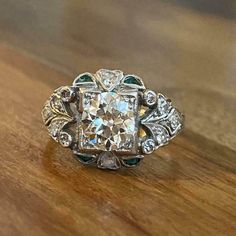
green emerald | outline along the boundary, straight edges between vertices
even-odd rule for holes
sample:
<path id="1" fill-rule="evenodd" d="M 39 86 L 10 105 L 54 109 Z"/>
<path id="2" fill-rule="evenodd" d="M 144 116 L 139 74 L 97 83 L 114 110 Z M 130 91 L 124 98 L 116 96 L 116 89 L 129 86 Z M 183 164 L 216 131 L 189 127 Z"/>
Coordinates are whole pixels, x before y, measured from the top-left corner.
<path id="1" fill-rule="evenodd" d="M 93 80 L 91 76 L 87 74 L 85 74 L 81 76 L 77 81 L 77 82 L 84 83 L 93 82 Z"/>
<path id="2" fill-rule="evenodd" d="M 135 84 L 141 86 L 143 85 L 139 79 L 134 77 L 135 76 L 129 76 L 125 78 L 124 83 L 127 84 Z"/>
<path id="3" fill-rule="evenodd" d="M 79 160 L 84 163 L 88 163 L 92 161 L 93 160 L 93 156 L 88 155 L 84 154 L 85 155 L 78 155 L 80 154 L 76 155 Z"/>
<path id="4" fill-rule="evenodd" d="M 131 166 L 135 166 L 139 163 L 141 159 L 139 158 L 132 158 L 134 159 L 129 159 L 123 160 L 126 165 Z"/>

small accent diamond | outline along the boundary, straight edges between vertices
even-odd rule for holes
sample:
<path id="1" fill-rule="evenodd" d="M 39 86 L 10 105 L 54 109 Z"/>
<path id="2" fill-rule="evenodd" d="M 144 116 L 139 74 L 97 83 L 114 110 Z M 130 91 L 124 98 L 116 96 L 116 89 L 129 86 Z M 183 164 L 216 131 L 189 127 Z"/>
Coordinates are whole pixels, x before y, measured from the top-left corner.
<path id="1" fill-rule="evenodd" d="M 59 136 L 59 140 L 60 144 L 64 147 L 69 147 L 72 143 L 72 136 L 69 134 L 65 132 L 61 132 Z"/>
<path id="2" fill-rule="evenodd" d="M 148 90 L 144 92 L 144 101 L 147 106 L 154 106 L 156 104 L 157 100 L 157 96 L 155 92 L 151 90 Z"/>
<path id="3" fill-rule="evenodd" d="M 142 144 L 142 150 L 144 154 L 150 154 L 154 152 L 155 150 L 155 141 L 152 139 L 149 139 L 145 140 Z"/>
<path id="4" fill-rule="evenodd" d="M 119 168 L 120 168 L 120 164 L 119 159 L 113 154 L 115 153 L 109 152 L 103 152 L 100 156 L 98 162 L 98 167 L 104 169 L 108 169 L 115 170 Z"/>

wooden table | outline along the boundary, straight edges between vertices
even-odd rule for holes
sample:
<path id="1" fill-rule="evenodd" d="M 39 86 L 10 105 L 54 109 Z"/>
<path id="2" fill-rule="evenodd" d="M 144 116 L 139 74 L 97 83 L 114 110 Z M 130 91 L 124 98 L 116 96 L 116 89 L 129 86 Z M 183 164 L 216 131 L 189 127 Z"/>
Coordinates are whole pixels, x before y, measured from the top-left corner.
<path id="1" fill-rule="evenodd" d="M 236 5 L 234 0 L 170 0 L 166 1 L 150 0 L 141 1 L 109 0 L 89 1 L 75 0 L 0 0 L 0 170 L 0 236 L 91 235 L 136 235 L 161 235 L 236 236 L 236 81 Z M 113 172 L 84 167 L 75 160 L 70 151 L 62 148 L 51 140 L 42 124 L 40 112 L 43 104 L 54 88 L 71 83 L 76 74 L 86 71 L 94 72 L 100 68 L 118 68 L 128 73 L 135 73 L 144 78 L 148 86 L 167 95 L 186 114 L 186 130 L 169 145 L 156 151 L 154 155 L 146 158 L 141 166 L 136 169 Z"/>

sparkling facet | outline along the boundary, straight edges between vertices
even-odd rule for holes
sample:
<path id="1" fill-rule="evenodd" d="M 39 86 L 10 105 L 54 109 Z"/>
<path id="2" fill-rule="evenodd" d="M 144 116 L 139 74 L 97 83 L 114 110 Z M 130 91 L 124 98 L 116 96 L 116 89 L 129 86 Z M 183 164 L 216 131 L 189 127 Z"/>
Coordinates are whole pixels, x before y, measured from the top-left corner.
<path id="1" fill-rule="evenodd" d="M 83 111 L 80 126 L 80 140 L 81 149 L 104 151 L 132 152 L 136 151 L 136 140 L 137 128 L 136 124 L 137 104 L 138 95 L 137 92 L 132 92 L 128 94 L 120 94 L 113 92 L 85 92 L 83 95 Z"/>

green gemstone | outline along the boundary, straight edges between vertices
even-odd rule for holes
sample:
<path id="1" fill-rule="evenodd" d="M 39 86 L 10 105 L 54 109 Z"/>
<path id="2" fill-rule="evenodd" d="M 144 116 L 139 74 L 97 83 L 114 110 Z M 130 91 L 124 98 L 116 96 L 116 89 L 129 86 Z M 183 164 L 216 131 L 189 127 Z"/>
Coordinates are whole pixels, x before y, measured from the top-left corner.
<path id="1" fill-rule="evenodd" d="M 141 81 L 137 78 L 136 78 L 133 76 L 129 76 L 125 78 L 124 83 L 127 84 L 135 84 L 141 86 L 143 85 Z"/>
<path id="2" fill-rule="evenodd" d="M 131 166 L 135 166 L 142 160 L 139 158 L 135 158 L 131 159 L 123 160 L 126 165 Z"/>
<path id="3" fill-rule="evenodd" d="M 76 156 L 80 161 L 84 163 L 88 163 L 92 161 L 93 160 L 93 156 L 88 155 L 84 154 L 85 155 L 76 155 Z"/>
<path id="4" fill-rule="evenodd" d="M 77 82 L 82 83 L 94 82 L 93 81 L 93 80 L 91 76 L 87 74 L 85 74 L 81 76 L 77 81 Z"/>

